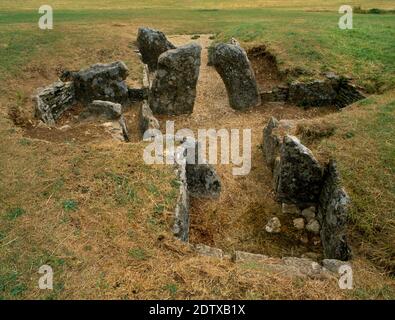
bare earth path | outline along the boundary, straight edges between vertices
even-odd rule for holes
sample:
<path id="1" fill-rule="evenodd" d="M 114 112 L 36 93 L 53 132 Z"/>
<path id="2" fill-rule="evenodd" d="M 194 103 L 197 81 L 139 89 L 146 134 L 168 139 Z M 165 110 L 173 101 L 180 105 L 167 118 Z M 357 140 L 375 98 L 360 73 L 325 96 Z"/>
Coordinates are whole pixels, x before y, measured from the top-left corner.
<path id="1" fill-rule="evenodd" d="M 189 116 L 160 117 L 163 129 L 166 119 L 175 121 L 176 129 L 186 128 L 191 129 L 196 133 L 197 129 L 247 129 L 252 129 L 252 167 L 249 175 L 236 177 L 232 175 L 233 165 L 217 165 L 216 167 L 222 181 L 222 192 L 219 200 L 192 200 L 191 221 L 191 242 L 212 245 L 227 250 L 235 249 L 278 256 L 291 255 L 300 255 L 307 252 L 319 252 L 320 248 L 316 246 L 305 246 L 299 240 L 302 234 L 294 233 L 292 226 L 292 220 L 288 217 L 282 217 L 279 204 L 274 201 L 271 175 L 264 164 L 262 153 L 259 147 L 262 142 L 262 131 L 270 116 L 274 116 L 280 119 L 300 119 L 321 116 L 333 111 L 326 108 L 318 108 L 307 110 L 294 106 L 285 105 L 281 103 L 273 103 L 260 106 L 248 112 L 241 113 L 230 108 L 225 87 L 220 77 L 213 67 L 207 66 L 207 49 L 210 44 L 209 35 L 203 35 L 197 40 L 191 40 L 190 36 L 168 36 L 175 45 L 180 45 L 195 41 L 202 46 L 202 61 L 197 91 L 197 96 L 193 114 Z M 284 224 L 283 232 L 277 235 L 267 234 L 264 229 L 268 219 L 275 215 L 279 216 Z"/>

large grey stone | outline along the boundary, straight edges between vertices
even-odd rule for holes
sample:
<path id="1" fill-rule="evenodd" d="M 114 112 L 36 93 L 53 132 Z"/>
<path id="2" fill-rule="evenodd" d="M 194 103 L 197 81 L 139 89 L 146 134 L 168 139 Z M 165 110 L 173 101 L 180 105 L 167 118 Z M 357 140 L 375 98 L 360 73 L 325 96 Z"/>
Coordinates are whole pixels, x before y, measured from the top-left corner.
<path id="1" fill-rule="evenodd" d="M 62 78 L 64 80 L 74 81 L 76 97 L 79 101 L 87 103 L 91 102 L 94 100 L 100 100 L 123 103 L 129 100 L 129 91 L 125 80 L 129 72 L 127 66 L 122 61 L 119 61 L 108 64 L 96 64 L 77 72 L 73 72 L 67 71 L 63 73 Z"/>
<path id="2" fill-rule="evenodd" d="M 186 170 L 189 194 L 194 197 L 213 198 L 218 198 L 220 194 L 221 190 L 221 183 L 216 171 L 212 165 L 206 164 L 186 164 Z"/>
<path id="3" fill-rule="evenodd" d="M 137 44 L 142 57 L 143 62 L 148 65 L 150 72 L 153 72 L 157 69 L 158 59 L 160 55 L 168 50 L 177 48 L 171 43 L 167 39 L 164 33 L 153 29 L 143 27 L 138 30 Z"/>
<path id="4" fill-rule="evenodd" d="M 94 100 L 93 102 L 89 104 L 87 109 L 90 115 L 98 116 L 104 118 L 111 120 L 118 119 L 122 116 L 122 108 L 121 104 L 113 103 L 108 101 Z"/>
<path id="5" fill-rule="evenodd" d="M 276 192 L 277 198 L 283 202 L 296 204 L 300 206 L 314 204 L 318 201 L 322 186 L 322 179 L 323 169 L 319 163 L 308 148 L 306 148 L 295 136 L 285 135 L 281 148 L 281 152 L 279 168 L 276 173 L 279 176 L 274 179 L 277 181 Z"/>
<path id="6" fill-rule="evenodd" d="M 36 103 L 36 116 L 42 120 L 45 123 L 49 125 L 54 125 L 57 119 L 59 119 L 62 114 L 74 104 L 75 100 L 75 93 L 74 86 L 72 82 L 65 82 L 58 81 L 47 87 L 38 92 L 36 96 L 33 97 Z"/>
<path id="7" fill-rule="evenodd" d="M 193 112 L 196 95 L 196 87 L 199 74 L 199 70 L 201 62 L 201 46 L 195 43 L 192 43 L 172 50 L 168 50 L 159 57 L 158 66 L 151 88 L 149 100 L 150 107 L 154 114 L 163 114 L 172 115 L 189 114 Z"/>
<path id="8" fill-rule="evenodd" d="M 237 110 L 245 110 L 260 104 L 260 97 L 254 73 L 246 53 L 244 49 L 237 45 L 221 43 L 215 46 L 212 61 L 215 67 L 225 84 L 229 99 L 230 106 Z"/>
<path id="9" fill-rule="evenodd" d="M 348 244 L 346 239 L 348 210 L 350 200 L 345 190 L 341 187 L 339 175 L 335 161 L 330 161 L 325 171 L 324 177 L 324 181 L 321 194 L 319 200 L 317 217 L 321 225 L 321 230 L 320 234 L 325 258 L 332 259 L 336 259 L 346 261 L 351 259 L 351 249 Z"/>
<path id="10" fill-rule="evenodd" d="M 291 134 L 295 132 L 296 126 L 295 122 L 291 120 L 281 120 L 279 121 L 272 116 L 263 131 L 263 150 L 267 166 L 273 171 L 275 166 L 276 158 L 280 156 L 280 151 L 283 138 L 286 134 Z"/>
<path id="11" fill-rule="evenodd" d="M 139 117 L 139 125 L 140 131 L 142 135 L 148 130 L 150 130 L 159 129 L 160 127 L 158 120 L 155 118 L 151 110 L 147 101 L 144 101 L 141 106 Z"/>

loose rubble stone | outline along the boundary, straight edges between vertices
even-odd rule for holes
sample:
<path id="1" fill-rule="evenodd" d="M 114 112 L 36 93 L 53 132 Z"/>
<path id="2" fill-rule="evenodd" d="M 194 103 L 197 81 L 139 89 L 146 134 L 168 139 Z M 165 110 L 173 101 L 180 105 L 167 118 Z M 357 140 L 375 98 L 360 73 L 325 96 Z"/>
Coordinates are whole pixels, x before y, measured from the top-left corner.
<path id="1" fill-rule="evenodd" d="M 298 230 L 303 230 L 305 226 L 305 223 L 303 218 L 298 218 L 293 220 L 294 227 Z"/>
<path id="2" fill-rule="evenodd" d="M 296 137 L 292 136 L 286 135 L 283 140 L 281 148 L 280 167 L 278 171 L 278 177 L 274 179 L 277 181 L 276 193 L 279 200 L 287 203 L 291 203 L 300 205 L 313 204 L 317 202 L 322 186 L 322 177 L 323 171 L 321 166 L 309 149 L 304 146 Z"/>
<path id="3" fill-rule="evenodd" d="M 318 221 L 314 219 L 311 219 L 306 226 L 306 230 L 314 234 L 319 234 L 320 230 L 320 225 Z"/>
<path id="4" fill-rule="evenodd" d="M 45 88 L 38 92 L 36 96 L 32 99 L 36 101 L 36 116 L 42 120 L 46 124 L 51 126 L 55 124 L 56 120 L 67 110 L 72 107 L 75 101 L 75 90 L 74 86 L 72 82 L 65 82 L 59 81 Z"/>
<path id="5" fill-rule="evenodd" d="M 122 115 L 122 108 L 121 104 L 114 103 L 107 101 L 95 100 L 90 104 L 89 104 L 87 109 L 90 114 L 91 115 L 103 117 L 110 120 L 119 119 Z"/>
<path id="6" fill-rule="evenodd" d="M 197 253 L 198 252 L 200 255 L 207 256 L 222 259 L 224 256 L 223 252 L 221 249 L 215 248 L 202 244 L 198 244 L 194 246 Z"/>
<path id="7" fill-rule="evenodd" d="M 230 105 L 233 109 L 240 110 L 245 110 L 260 104 L 260 97 L 253 69 L 252 68 L 250 62 L 244 49 L 237 45 L 220 43 L 216 45 L 214 51 L 212 59 L 215 67 L 225 84 L 227 91 Z"/>
<path id="8" fill-rule="evenodd" d="M 289 88 L 286 86 L 279 86 L 274 88 L 270 91 L 261 92 L 261 101 L 264 102 L 284 102 L 288 100 L 289 92 Z"/>
<path id="9" fill-rule="evenodd" d="M 160 31 L 148 28 L 139 28 L 138 33 L 137 40 L 137 44 L 142 57 L 143 62 L 148 65 L 150 72 L 153 72 L 157 69 L 158 59 L 161 54 L 169 50 L 176 48 L 172 43 L 168 41 L 164 33 L 160 32 Z"/>
<path id="10" fill-rule="evenodd" d="M 139 119 L 139 123 L 140 131 L 142 135 L 148 130 L 150 130 L 159 129 L 160 127 L 158 120 L 155 118 L 149 106 L 147 101 L 143 101 L 140 111 Z"/>
<path id="11" fill-rule="evenodd" d="M 276 217 L 274 217 L 270 219 L 265 227 L 266 232 L 271 233 L 279 233 L 281 230 L 281 224 L 280 220 Z"/>
<path id="12" fill-rule="evenodd" d="M 192 43 L 172 50 L 168 50 L 159 57 L 158 66 L 151 88 L 149 100 L 150 107 L 154 114 L 163 114 L 172 115 L 189 114 L 193 112 L 196 95 L 196 87 L 199 74 L 199 69 L 201 61 L 201 48 L 197 43 Z"/>
<path id="13" fill-rule="evenodd" d="M 234 258 L 235 262 L 264 262 L 268 260 L 269 258 L 268 256 L 260 254 L 256 254 L 245 252 L 239 251 L 235 251 L 235 253 Z"/>
<path id="14" fill-rule="evenodd" d="M 351 267 L 351 264 L 347 262 L 339 260 L 333 259 L 325 259 L 322 261 L 323 267 L 332 272 L 337 273 L 339 272 L 340 267 L 344 265 L 350 267 Z"/>
<path id="15" fill-rule="evenodd" d="M 324 256 L 329 259 L 336 259 L 346 261 L 351 259 L 352 254 L 346 238 L 347 227 L 348 209 L 350 202 L 349 198 L 345 190 L 341 187 L 339 175 L 335 161 L 330 161 L 325 171 L 323 188 L 319 200 L 317 217 L 321 225 L 321 239 L 324 251 Z"/>
<path id="16" fill-rule="evenodd" d="M 286 257 L 282 259 L 285 265 L 287 266 L 294 267 L 299 272 L 301 276 L 303 276 L 314 279 L 326 279 L 330 277 L 330 276 L 326 270 L 318 263 L 310 259 L 304 258 L 290 257 Z"/>
<path id="17" fill-rule="evenodd" d="M 99 100 L 123 103 L 127 102 L 129 98 L 129 91 L 125 80 L 129 73 L 128 69 L 124 62 L 119 61 L 108 64 L 95 64 L 86 69 L 76 72 L 65 71 L 62 76 L 62 80 L 67 79 L 74 82 L 75 88 L 76 100 L 83 102 L 88 103 L 94 100 Z"/>
<path id="18" fill-rule="evenodd" d="M 316 208 L 313 206 L 306 208 L 303 210 L 302 211 L 302 215 L 308 222 L 312 220 L 313 219 L 315 219 L 316 215 Z"/>
<path id="19" fill-rule="evenodd" d="M 282 206 L 282 212 L 283 214 L 298 215 L 300 214 L 300 210 L 297 206 L 293 204 L 289 204 L 283 203 Z"/>

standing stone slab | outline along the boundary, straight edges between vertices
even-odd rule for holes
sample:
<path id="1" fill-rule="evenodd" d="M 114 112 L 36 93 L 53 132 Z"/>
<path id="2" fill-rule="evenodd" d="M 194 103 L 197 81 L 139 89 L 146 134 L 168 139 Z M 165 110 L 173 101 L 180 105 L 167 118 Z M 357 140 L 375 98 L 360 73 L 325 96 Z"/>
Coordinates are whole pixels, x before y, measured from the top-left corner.
<path id="1" fill-rule="evenodd" d="M 159 57 L 158 66 L 151 88 L 149 100 L 150 107 L 154 114 L 163 114 L 172 115 L 189 114 L 193 112 L 196 95 L 196 87 L 199 74 L 199 70 L 201 62 L 201 48 L 197 43 L 193 43 L 165 52 Z"/>
<path id="2" fill-rule="evenodd" d="M 225 84 L 227 91 L 230 105 L 233 109 L 240 110 L 245 110 L 260 104 L 260 94 L 259 94 L 254 72 L 248 59 L 248 57 L 244 49 L 237 45 L 221 43 L 215 46 L 215 47 L 212 59 L 215 67 Z"/>
<path id="3" fill-rule="evenodd" d="M 271 117 L 267 125 L 263 131 L 263 150 L 267 166 L 273 171 L 275 167 L 276 158 L 278 158 L 280 154 L 280 151 L 283 138 L 286 134 L 293 134 L 296 129 L 296 123 L 292 120 L 286 120 L 284 119 L 279 121 L 275 118 Z"/>
<path id="4" fill-rule="evenodd" d="M 45 123 L 49 125 L 55 125 L 55 121 L 68 109 L 74 104 L 75 98 L 75 93 L 74 86 L 72 82 L 63 82 L 59 81 L 43 89 L 37 93 L 38 94 L 32 98 L 36 101 L 36 116 L 42 120 Z"/>
<path id="5" fill-rule="evenodd" d="M 151 73 L 157 69 L 158 59 L 160 55 L 168 50 L 177 48 L 171 43 L 167 39 L 163 32 L 148 28 L 139 28 L 138 33 L 137 42 L 139 50 L 140 51 L 143 63 L 147 64 Z"/>
<path id="6" fill-rule="evenodd" d="M 276 192 L 279 200 L 286 203 L 291 203 L 303 206 L 314 204 L 318 201 L 322 186 L 322 177 L 323 171 L 321 166 L 308 148 L 306 148 L 295 136 L 286 135 L 283 140 L 281 151 L 279 168 L 278 172 Z"/>
<path id="7" fill-rule="evenodd" d="M 139 118 L 139 124 L 140 132 L 143 136 L 146 131 L 148 130 L 159 129 L 160 127 L 158 120 L 155 118 L 149 106 L 147 101 L 143 101 L 140 111 Z"/>
<path id="8" fill-rule="evenodd" d="M 100 100 L 123 103 L 129 100 L 129 91 L 125 80 L 129 72 L 127 66 L 121 61 L 108 64 L 96 64 L 86 69 L 76 72 L 65 71 L 61 78 L 74 81 L 76 96 L 77 100 L 86 103 L 92 102 L 94 100 Z"/>
<path id="9" fill-rule="evenodd" d="M 345 190 L 341 187 L 339 175 L 335 161 L 330 161 L 325 171 L 324 178 L 324 182 L 321 194 L 319 200 L 317 217 L 321 225 L 321 230 L 320 234 L 325 258 L 330 259 L 336 259 L 346 261 L 351 259 L 351 250 L 347 242 L 346 235 L 346 230 L 348 211 L 350 200 Z"/>

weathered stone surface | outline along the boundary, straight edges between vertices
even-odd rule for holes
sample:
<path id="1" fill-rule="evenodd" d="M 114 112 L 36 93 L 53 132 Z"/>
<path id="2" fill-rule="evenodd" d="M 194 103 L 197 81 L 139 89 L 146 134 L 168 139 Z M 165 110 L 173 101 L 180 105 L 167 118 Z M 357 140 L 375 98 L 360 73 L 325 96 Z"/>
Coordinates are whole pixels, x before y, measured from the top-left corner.
<path id="1" fill-rule="evenodd" d="M 289 88 L 286 86 L 279 86 L 274 88 L 270 91 L 267 91 L 261 92 L 261 101 L 264 102 L 284 102 L 288 100 L 289 92 Z"/>
<path id="2" fill-rule="evenodd" d="M 306 208 L 302 210 L 302 215 L 308 222 L 313 219 L 315 219 L 316 215 L 316 208 L 313 206 Z"/>
<path id="3" fill-rule="evenodd" d="M 174 216 L 174 220 L 173 227 L 172 231 L 176 238 L 180 239 L 181 241 L 188 242 L 189 238 L 189 229 L 190 225 L 189 220 L 190 220 L 189 211 L 189 198 L 187 184 L 186 172 L 186 168 L 185 164 L 177 165 L 176 170 L 177 180 L 179 184 L 179 189 L 177 201 Z"/>
<path id="4" fill-rule="evenodd" d="M 173 44 L 168 41 L 164 33 L 153 29 L 147 28 L 139 28 L 138 33 L 137 41 L 138 47 L 142 57 L 142 61 L 148 65 L 150 72 L 153 72 L 157 69 L 158 59 L 161 54 L 169 50 L 177 48 Z"/>
<path id="5" fill-rule="evenodd" d="M 149 106 L 147 101 L 144 101 L 141 106 L 139 117 L 139 125 L 140 131 L 142 135 L 148 130 L 159 129 L 160 127 L 158 120 L 155 118 Z"/>
<path id="6" fill-rule="evenodd" d="M 286 134 L 291 134 L 295 132 L 296 126 L 295 122 L 291 120 L 282 120 L 278 121 L 275 117 L 271 117 L 267 125 L 263 131 L 263 150 L 265 157 L 267 165 L 272 171 L 274 170 L 276 158 L 280 156 L 280 151 L 283 138 Z"/>
<path id="7" fill-rule="evenodd" d="M 236 262 L 265 262 L 269 259 L 271 259 L 268 256 L 260 254 L 255 254 L 247 252 L 237 251 L 235 251 L 234 260 Z"/>
<path id="8" fill-rule="evenodd" d="M 347 262 L 339 260 L 333 259 L 324 259 L 322 262 L 323 267 L 332 272 L 337 273 L 339 272 L 340 267 L 345 266 L 351 267 L 351 264 Z"/>
<path id="9" fill-rule="evenodd" d="M 245 51 L 240 46 L 222 43 L 215 46 L 213 57 L 214 66 L 224 82 L 227 90 L 230 105 L 233 109 L 240 110 L 245 110 L 260 104 L 260 97 L 254 73 Z"/>
<path id="10" fill-rule="evenodd" d="M 125 80 L 129 72 L 127 66 L 122 61 L 119 61 L 108 64 L 96 64 L 86 69 L 76 72 L 67 71 L 63 73 L 62 78 L 74 81 L 76 96 L 77 100 L 84 102 L 90 102 L 94 100 L 100 100 L 123 103 L 129 100 L 129 91 L 127 86 Z"/>
<path id="11" fill-rule="evenodd" d="M 281 156 L 278 174 L 276 190 L 277 198 L 282 202 L 300 205 L 315 204 L 318 200 L 322 186 L 322 177 L 323 171 L 319 163 L 308 148 L 306 148 L 295 136 L 285 135 L 281 148 Z"/>
<path id="12" fill-rule="evenodd" d="M 281 224 L 280 220 L 276 217 L 272 217 L 268 222 L 265 227 L 266 232 L 271 233 L 279 233 L 281 230 Z"/>
<path id="13" fill-rule="evenodd" d="M 364 97 L 357 89 L 354 85 L 350 84 L 348 79 L 338 76 L 331 72 L 324 74 L 325 78 L 321 80 L 316 80 L 308 82 L 304 82 L 294 81 L 289 87 L 288 101 L 303 106 L 311 106 L 315 107 L 333 105 L 342 108 L 356 101 L 363 99 Z"/>
<path id="14" fill-rule="evenodd" d="M 319 200 L 317 217 L 321 225 L 321 230 L 320 234 L 324 252 L 324 256 L 329 259 L 336 259 L 346 261 L 351 259 L 351 250 L 347 242 L 346 236 L 346 232 L 348 213 L 348 209 L 350 201 L 348 196 L 344 189 L 341 187 L 339 175 L 335 161 L 330 161 L 325 171 L 324 178 L 324 182 L 321 194 Z"/>
<path id="15" fill-rule="evenodd" d="M 320 280 L 329 278 L 330 274 L 318 263 L 310 259 L 306 258 L 288 257 L 284 257 L 282 260 L 286 266 L 295 268 L 297 270 L 297 274 L 302 277 L 306 277 L 314 279 L 320 279 Z"/>
<path id="16" fill-rule="evenodd" d="M 92 115 L 102 117 L 110 120 L 119 119 L 122 115 L 122 108 L 121 104 L 109 102 L 109 101 L 94 100 L 93 102 L 88 105 L 87 110 L 91 116 Z"/>
<path id="17" fill-rule="evenodd" d="M 320 226 L 319 222 L 315 219 L 311 219 L 306 226 L 306 230 L 314 234 L 318 235 L 320 231 Z"/>
<path id="18" fill-rule="evenodd" d="M 336 97 L 336 92 L 330 83 L 324 80 L 317 80 L 310 82 L 302 82 L 296 81 L 292 83 L 289 88 L 289 101 L 296 104 L 303 106 L 323 106 L 332 104 Z"/>
<path id="19" fill-rule="evenodd" d="M 297 218 L 293 220 L 293 224 L 296 229 L 299 230 L 303 230 L 305 226 L 305 222 L 303 218 Z"/>
<path id="20" fill-rule="evenodd" d="M 119 117 L 121 118 L 112 121 L 103 123 L 102 125 L 111 136 L 116 140 L 118 140 L 124 142 L 128 142 L 129 140 L 129 136 L 128 131 L 125 120 L 123 116 Z"/>
<path id="21" fill-rule="evenodd" d="M 134 102 L 143 101 L 143 100 L 148 98 L 148 92 L 147 88 L 128 88 L 128 93 L 129 101 Z"/>
<path id="22" fill-rule="evenodd" d="M 220 194 L 221 190 L 221 184 L 220 179 L 215 170 L 213 166 L 208 164 L 186 164 L 186 170 L 189 194 L 194 197 L 213 198 L 218 198 Z"/>
<path id="23" fill-rule="evenodd" d="M 206 256 L 222 259 L 224 256 L 223 252 L 221 249 L 215 248 L 202 244 L 198 244 L 194 246 L 196 252 L 201 255 Z"/>
<path id="24" fill-rule="evenodd" d="M 298 206 L 293 204 L 282 203 L 282 213 L 285 214 L 295 215 L 299 215 L 301 211 L 300 210 Z"/>
<path id="25" fill-rule="evenodd" d="M 263 133 L 263 148 L 266 161 L 268 167 L 272 169 L 273 171 L 275 159 L 278 155 L 281 142 L 280 138 L 276 135 L 273 134 L 273 129 L 277 127 L 278 127 L 278 121 L 275 117 L 271 117 L 266 127 L 264 128 Z"/>
<path id="26" fill-rule="evenodd" d="M 151 88 L 151 93 L 149 99 L 150 107 L 154 114 L 163 114 L 172 115 L 189 114 L 193 112 L 196 95 L 196 88 L 201 60 L 201 48 L 197 43 L 192 43 L 172 50 L 168 50 L 159 57 L 158 66 Z"/>
<path id="27" fill-rule="evenodd" d="M 38 92 L 36 96 L 33 97 L 36 103 L 36 116 L 48 125 L 52 126 L 61 115 L 74 104 L 75 100 L 75 93 L 74 86 L 72 82 L 63 82 L 59 81 L 45 88 Z"/>

